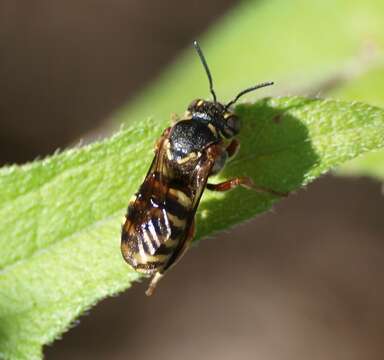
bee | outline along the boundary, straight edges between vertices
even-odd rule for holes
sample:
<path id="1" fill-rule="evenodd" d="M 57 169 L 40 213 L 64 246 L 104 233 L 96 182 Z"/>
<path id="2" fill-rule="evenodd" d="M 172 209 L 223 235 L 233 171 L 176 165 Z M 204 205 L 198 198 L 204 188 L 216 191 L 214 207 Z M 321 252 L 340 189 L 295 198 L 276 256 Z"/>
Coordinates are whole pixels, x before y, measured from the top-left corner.
<path id="1" fill-rule="evenodd" d="M 194 46 L 207 75 L 213 101 L 197 99 L 190 103 L 184 117 L 166 129 L 156 143 L 154 158 L 147 174 L 134 200 L 129 203 L 125 222 L 122 227 L 121 244 L 122 255 L 126 262 L 138 272 L 152 276 L 146 295 L 151 295 L 159 281 L 170 268 L 175 265 L 190 247 L 195 231 L 195 214 L 204 190 L 219 191 L 226 191 L 239 186 L 260 191 L 266 191 L 276 195 L 282 195 L 272 190 L 257 187 L 249 177 L 238 177 L 216 184 L 208 183 L 209 177 L 219 172 L 224 166 L 227 160 L 235 155 L 239 147 L 239 141 L 233 138 L 240 131 L 240 122 L 238 116 L 229 108 L 243 95 L 257 89 L 272 85 L 274 82 L 265 82 L 241 91 L 234 99 L 225 105 L 217 101 L 211 74 L 201 48 L 195 40 Z"/>

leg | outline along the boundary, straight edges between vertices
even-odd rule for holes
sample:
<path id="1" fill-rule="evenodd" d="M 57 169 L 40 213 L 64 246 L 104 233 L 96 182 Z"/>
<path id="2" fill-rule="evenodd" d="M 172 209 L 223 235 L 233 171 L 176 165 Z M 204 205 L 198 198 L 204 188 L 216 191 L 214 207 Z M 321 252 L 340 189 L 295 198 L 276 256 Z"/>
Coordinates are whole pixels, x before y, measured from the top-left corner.
<path id="1" fill-rule="evenodd" d="M 276 191 L 255 185 L 252 179 L 248 177 L 237 177 L 221 183 L 217 184 L 207 184 L 207 189 L 214 191 L 221 191 L 221 192 L 230 190 L 238 186 L 241 186 L 247 189 L 251 189 L 260 192 L 269 193 L 276 196 L 284 197 L 289 194 Z"/>
<path id="2" fill-rule="evenodd" d="M 248 189 L 252 189 L 254 185 L 252 180 L 248 177 L 237 177 L 218 184 L 212 184 L 208 183 L 206 187 L 210 190 L 214 191 L 218 191 L 222 192 L 230 190 L 238 186 L 241 186 Z"/>
<path id="3" fill-rule="evenodd" d="M 231 158 L 235 156 L 238 151 L 240 147 L 240 144 L 238 140 L 237 139 L 233 139 L 227 147 L 226 146 L 226 151 L 228 155 L 228 158 Z"/>
<path id="4" fill-rule="evenodd" d="M 163 276 L 163 274 L 159 272 L 156 272 L 154 276 L 152 278 L 148 287 L 148 288 L 145 293 L 147 296 L 151 296 L 153 293 L 157 285 L 157 284 Z"/>

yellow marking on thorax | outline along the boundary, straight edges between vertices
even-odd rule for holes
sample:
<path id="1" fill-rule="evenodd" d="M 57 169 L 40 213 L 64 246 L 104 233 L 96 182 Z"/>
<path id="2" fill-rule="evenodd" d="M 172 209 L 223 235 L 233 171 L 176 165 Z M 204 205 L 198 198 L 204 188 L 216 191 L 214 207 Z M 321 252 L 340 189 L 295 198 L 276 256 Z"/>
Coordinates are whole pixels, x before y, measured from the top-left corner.
<path id="1" fill-rule="evenodd" d="M 185 193 L 180 190 L 175 189 L 173 188 L 169 188 L 169 193 L 174 196 L 178 198 L 177 199 L 180 203 L 182 205 L 186 208 L 188 208 L 192 205 L 192 201 Z"/>
<path id="2" fill-rule="evenodd" d="M 168 139 L 167 138 L 164 142 L 164 146 L 166 150 L 166 153 L 168 160 L 172 160 L 173 158 L 172 154 L 170 148 L 171 150 L 171 145 Z"/>
<path id="3" fill-rule="evenodd" d="M 228 112 L 226 112 L 223 117 L 225 118 L 223 119 L 226 119 L 230 117 L 231 115 L 232 117 L 232 114 Z"/>
<path id="4" fill-rule="evenodd" d="M 196 103 L 197 107 L 201 107 L 203 105 L 204 101 L 205 100 L 199 100 L 197 104 Z"/>
<path id="5" fill-rule="evenodd" d="M 183 164 L 198 157 L 198 154 L 196 152 L 192 152 L 190 153 L 186 156 L 182 158 L 177 160 L 178 165 L 179 164 Z"/>
<path id="6" fill-rule="evenodd" d="M 162 148 L 165 149 L 167 155 L 167 157 L 170 150 L 170 143 L 168 139 L 165 139 L 162 144 Z"/>
<path id="7" fill-rule="evenodd" d="M 212 133 L 216 136 L 217 136 L 217 131 L 214 125 L 210 123 L 209 122 L 208 127 Z"/>

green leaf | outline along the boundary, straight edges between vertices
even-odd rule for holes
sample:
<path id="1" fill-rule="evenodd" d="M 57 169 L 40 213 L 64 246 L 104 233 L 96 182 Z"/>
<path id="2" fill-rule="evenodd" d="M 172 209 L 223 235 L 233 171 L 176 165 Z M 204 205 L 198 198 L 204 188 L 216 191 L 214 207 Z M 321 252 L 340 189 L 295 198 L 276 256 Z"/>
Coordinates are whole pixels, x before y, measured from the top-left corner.
<path id="1" fill-rule="evenodd" d="M 120 253 L 120 220 L 124 215 L 128 200 L 138 188 L 153 156 L 153 144 L 168 122 L 147 120 L 126 128 L 108 140 L 77 149 L 73 149 L 21 167 L 15 166 L 0 169 L 0 245 L 2 250 L 0 261 L 0 357 L 7 359 L 40 359 L 42 345 L 51 342 L 64 332 L 77 317 L 100 299 L 124 290 L 141 277 L 122 261 Z M 384 147 L 384 110 L 360 103 L 302 98 L 263 99 L 254 104 L 238 106 L 236 110 L 244 123 L 240 138 L 242 146 L 238 155 L 214 181 L 240 175 L 250 175 L 258 185 L 281 191 L 294 191 L 335 166 L 366 152 Z M 197 239 L 234 225 L 270 208 L 278 199 L 272 196 L 242 189 L 237 189 L 227 193 L 218 194 L 206 192 L 197 215 Z"/>
<path id="2" fill-rule="evenodd" d="M 333 91 L 332 95 L 348 100 L 353 100 L 353 99 L 366 102 L 374 105 L 384 107 L 384 83 L 382 79 L 384 78 L 384 67 L 381 63 L 380 66 L 376 66 L 363 74 L 358 78 Z M 336 170 L 336 175 L 351 176 L 369 176 L 380 181 L 384 181 L 384 151 L 379 151 L 379 152 L 367 154 L 344 164 Z"/>
<path id="3" fill-rule="evenodd" d="M 67 152 L 21 167 L 11 167 L 0 170 L 0 223 L 2 252 L 0 259 L 0 356 L 9 359 L 40 359 L 42 345 L 52 341 L 65 330 L 76 317 L 103 297 L 123 290 L 140 277 L 123 262 L 119 252 L 120 222 L 129 198 L 137 189 L 153 155 L 152 148 L 154 140 L 159 136 L 171 112 L 185 110 L 186 101 L 208 94 L 207 82 L 199 62 L 191 50 L 148 91 L 115 117 L 116 122 L 138 122 L 107 141 Z M 216 89 L 220 99 L 228 100 L 239 90 L 258 81 L 275 80 L 279 85 L 274 87 L 273 93 L 304 93 L 326 79 L 335 78 L 358 59 L 367 42 L 375 44 L 377 58 L 383 58 L 384 30 L 384 2 L 380 0 L 360 1 L 340 0 L 312 1 L 296 0 L 246 1 L 221 22 L 202 43 L 215 80 Z M 243 119 L 242 148 L 236 159 L 230 163 L 221 176 L 251 175 L 258 184 L 282 191 L 297 189 L 331 168 L 359 155 L 383 147 L 383 110 L 363 104 L 290 98 L 263 100 L 251 106 L 240 106 L 236 109 Z M 198 238 L 229 227 L 269 208 L 276 198 L 239 189 L 226 194 L 205 194 L 197 216 Z M 360 99 L 359 94 L 350 92 L 352 100 Z M 139 121 L 153 115 L 155 121 Z M 384 94 L 371 91 L 371 85 L 365 94 Z"/>

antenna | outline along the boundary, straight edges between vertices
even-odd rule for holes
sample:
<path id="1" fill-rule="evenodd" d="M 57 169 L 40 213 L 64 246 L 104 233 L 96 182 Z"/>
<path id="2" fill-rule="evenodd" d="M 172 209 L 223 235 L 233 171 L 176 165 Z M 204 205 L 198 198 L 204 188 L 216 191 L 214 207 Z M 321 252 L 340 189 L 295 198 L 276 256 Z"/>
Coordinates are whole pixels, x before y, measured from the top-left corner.
<path id="1" fill-rule="evenodd" d="M 216 95 L 213 88 L 213 84 L 212 77 L 205 58 L 203 53 L 197 41 L 194 41 L 193 44 L 196 50 L 203 65 L 207 75 L 209 82 L 210 91 L 213 97 L 213 99 L 215 103 L 217 102 Z"/>
<path id="2" fill-rule="evenodd" d="M 242 91 L 231 101 L 225 106 L 225 109 L 227 109 L 232 105 L 237 102 L 238 99 L 245 94 L 256 90 L 265 87 L 270 86 L 274 84 L 274 82 L 265 82 L 246 89 Z"/>

